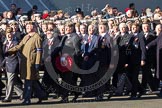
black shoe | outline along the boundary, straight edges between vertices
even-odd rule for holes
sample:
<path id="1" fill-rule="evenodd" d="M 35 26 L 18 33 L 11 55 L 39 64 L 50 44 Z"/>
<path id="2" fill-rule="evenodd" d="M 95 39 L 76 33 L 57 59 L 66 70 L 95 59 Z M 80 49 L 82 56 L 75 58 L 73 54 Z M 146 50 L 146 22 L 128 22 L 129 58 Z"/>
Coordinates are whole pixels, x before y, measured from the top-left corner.
<path id="1" fill-rule="evenodd" d="M 142 94 L 143 95 L 147 93 L 144 91 L 140 92 L 139 93 L 137 97 L 137 98 L 141 98 Z"/>
<path id="2" fill-rule="evenodd" d="M 9 99 L 5 99 L 1 101 L 4 103 L 11 102 L 11 100 Z"/>
<path id="3" fill-rule="evenodd" d="M 53 99 L 57 99 L 62 95 L 57 94 L 53 96 Z"/>
<path id="4" fill-rule="evenodd" d="M 116 92 L 114 96 L 123 96 L 123 94 L 122 93 L 118 93 Z"/>
<path id="5" fill-rule="evenodd" d="M 156 95 L 160 98 L 162 98 L 162 93 L 161 90 L 159 94 Z"/>
<path id="6" fill-rule="evenodd" d="M 43 100 L 48 100 L 48 98 L 46 97 L 42 98 L 38 98 L 40 99 L 35 103 L 39 104 L 42 103 Z"/>
<path id="7" fill-rule="evenodd" d="M 139 99 L 135 96 L 130 96 L 129 98 L 130 100 L 134 100 Z"/>
<path id="8" fill-rule="evenodd" d="M 25 99 L 22 103 L 22 105 L 30 105 L 32 103 L 28 100 L 29 101 L 26 100 Z"/>
<path id="9" fill-rule="evenodd" d="M 113 92 L 110 92 L 108 96 L 108 100 L 113 96 Z"/>
<path id="10" fill-rule="evenodd" d="M 68 103 L 69 102 L 68 97 L 66 97 L 62 98 L 59 102 L 64 103 Z"/>
<path id="11" fill-rule="evenodd" d="M 72 100 L 71 102 L 76 102 L 78 97 L 80 96 L 76 95 Z"/>
<path id="12" fill-rule="evenodd" d="M 35 103 L 40 104 L 42 103 L 42 99 L 40 99 Z"/>
<path id="13" fill-rule="evenodd" d="M 103 95 L 100 95 L 96 97 L 95 100 L 98 101 L 102 101 L 103 99 Z"/>
<path id="14" fill-rule="evenodd" d="M 130 96 L 129 95 L 131 92 L 132 91 L 127 91 L 123 94 L 126 96 Z"/>

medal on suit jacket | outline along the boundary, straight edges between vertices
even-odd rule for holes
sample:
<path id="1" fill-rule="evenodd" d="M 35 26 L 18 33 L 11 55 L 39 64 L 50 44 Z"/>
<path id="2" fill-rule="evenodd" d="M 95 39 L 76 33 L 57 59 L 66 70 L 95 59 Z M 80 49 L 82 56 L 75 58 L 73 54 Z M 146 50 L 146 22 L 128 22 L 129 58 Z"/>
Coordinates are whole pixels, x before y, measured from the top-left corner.
<path id="1" fill-rule="evenodd" d="M 101 48 L 103 48 L 104 50 L 105 46 L 105 39 L 103 39 L 102 42 Z"/>
<path id="2" fill-rule="evenodd" d="M 53 44 L 53 42 L 51 41 L 47 43 L 49 44 L 47 45 L 52 46 Z"/>
<path id="3" fill-rule="evenodd" d="M 136 48 L 138 49 L 138 40 L 139 40 L 136 36 L 133 43 L 135 47 Z"/>

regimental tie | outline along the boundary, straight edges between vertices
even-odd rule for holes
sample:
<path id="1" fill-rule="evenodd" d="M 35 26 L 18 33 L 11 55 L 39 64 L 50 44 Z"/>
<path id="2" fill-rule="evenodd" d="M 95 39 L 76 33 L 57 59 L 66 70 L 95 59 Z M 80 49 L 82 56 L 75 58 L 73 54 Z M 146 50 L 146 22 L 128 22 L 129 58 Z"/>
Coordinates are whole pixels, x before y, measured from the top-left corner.
<path id="1" fill-rule="evenodd" d="M 50 40 L 48 40 L 48 46 L 51 46 L 52 45 L 52 41 Z"/>
<path id="2" fill-rule="evenodd" d="M 90 44 L 92 40 L 92 36 L 88 36 L 88 43 Z"/>
<path id="3" fill-rule="evenodd" d="M 51 47 L 53 43 L 49 38 L 48 43 L 48 54 L 51 54 Z"/>
<path id="4" fill-rule="evenodd" d="M 149 37 L 148 38 L 148 33 L 144 33 L 144 34 L 146 41 Z"/>

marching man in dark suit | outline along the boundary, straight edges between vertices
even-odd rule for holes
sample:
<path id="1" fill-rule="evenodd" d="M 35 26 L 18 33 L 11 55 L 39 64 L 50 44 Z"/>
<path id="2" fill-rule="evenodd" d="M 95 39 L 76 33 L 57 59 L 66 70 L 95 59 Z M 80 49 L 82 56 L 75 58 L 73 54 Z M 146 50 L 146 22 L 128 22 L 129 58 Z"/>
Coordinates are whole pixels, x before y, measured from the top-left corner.
<path id="1" fill-rule="evenodd" d="M 129 56 L 128 62 L 129 72 L 128 70 L 128 75 L 132 84 L 131 96 L 130 99 L 137 99 L 137 92 L 142 90 L 141 86 L 139 82 L 138 77 L 140 69 L 140 66 L 144 66 L 146 58 L 145 56 L 146 54 L 145 44 L 143 39 L 139 34 L 139 25 L 134 23 L 133 22 L 131 29 L 132 33 L 130 34 L 132 35 L 130 40 L 129 43 L 129 47 L 131 50 L 131 52 Z"/>
<path id="2" fill-rule="evenodd" d="M 140 92 L 138 97 L 142 97 L 140 96 L 143 95 L 145 92 L 146 87 L 147 89 L 147 84 L 149 85 L 152 91 L 156 90 L 154 82 L 152 73 L 151 68 L 157 68 L 155 67 L 156 59 L 156 52 L 155 48 L 151 47 L 153 48 L 150 48 L 150 49 L 146 51 L 146 57 L 145 64 L 146 65 L 142 66 L 142 83 L 141 83 L 143 90 Z M 146 22 L 142 24 L 142 30 L 143 30 L 140 34 L 140 35 L 143 39 L 144 40 L 144 44 L 145 46 L 149 43 L 155 39 L 156 39 L 156 37 L 151 31 L 150 33 L 150 29 L 149 22 Z"/>
<path id="3" fill-rule="evenodd" d="M 100 64 L 99 62 L 99 67 L 97 73 L 97 80 L 100 80 L 104 75 L 107 71 L 107 70 L 109 67 L 110 62 L 111 58 L 111 46 L 110 37 L 107 31 L 107 27 L 106 25 L 108 24 L 101 22 L 100 22 L 98 26 L 99 36 L 98 42 L 97 55 L 97 60 L 99 60 Z M 107 83 L 103 85 L 99 88 L 95 91 L 97 91 L 96 96 L 97 94 L 96 99 L 97 101 L 102 99 L 103 94 L 102 96 L 102 94 L 107 90 L 105 89 L 109 89 L 109 87 L 110 87 L 108 83 L 110 82 L 107 82 Z"/>
<path id="4" fill-rule="evenodd" d="M 128 34 L 128 31 L 126 23 L 120 23 L 119 27 L 120 33 L 117 37 L 117 43 L 119 51 L 119 58 L 117 68 L 114 74 L 113 80 L 116 84 L 124 73 L 125 75 L 128 65 L 128 57 L 130 53 L 130 49 L 128 48 L 129 44 L 129 43 L 131 36 L 132 35 Z M 122 95 L 123 91 L 123 89 L 120 89 L 121 84 L 117 86 L 116 95 Z M 131 88 L 129 87 L 131 86 L 127 86 L 127 89 Z"/>
<path id="5" fill-rule="evenodd" d="M 4 100 L 1 101 L 4 102 L 11 102 L 13 89 L 14 89 L 18 96 L 20 96 L 22 99 L 23 93 L 23 91 L 21 87 L 21 83 L 18 82 L 18 71 L 19 67 L 18 66 L 19 62 L 17 53 L 9 56 L 6 56 L 3 62 L 4 62 L 6 69 L 8 81 L 7 80 L 6 96 Z M 12 28 L 7 28 L 6 31 L 6 41 L 4 42 L 3 51 L 6 52 L 10 49 L 18 44 L 18 41 L 14 40 L 13 39 Z"/>
<path id="6" fill-rule="evenodd" d="M 55 32 L 51 29 L 47 29 L 45 40 L 43 42 L 43 53 L 42 57 L 43 61 L 43 66 L 44 64 L 44 63 L 49 62 L 51 62 L 51 55 L 55 48 L 59 45 L 60 41 L 57 33 L 53 33 Z M 45 90 L 47 93 L 48 94 L 51 92 L 56 92 L 57 89 L 58 91 L 57 85 L 49 75 L 47 71 L 45 66 L 42 67 L 44 67 L 43 71 L 44 69 L 44 74 L 42 80 L 42 85 Z"/>
<path id="7" fill-rule="evenodd" d="M 160 24 L 158 24 L 155 29 L 156 33 L 156 34 L 158 37 L 147 45 L 146 48 L 148 49 L 152 47 L 153 46 L 157 45 L 156 52 L 157 50 L 157 57 L 156 55 L 157 64 L 157 68 L 156 77 L 160 80 L 162 80 L 162 65 L 161 67 L 162 61 L 162 25 Z M 162 90 L 161 88 L 160 94 L 157 96 L 162 97 Z"/>

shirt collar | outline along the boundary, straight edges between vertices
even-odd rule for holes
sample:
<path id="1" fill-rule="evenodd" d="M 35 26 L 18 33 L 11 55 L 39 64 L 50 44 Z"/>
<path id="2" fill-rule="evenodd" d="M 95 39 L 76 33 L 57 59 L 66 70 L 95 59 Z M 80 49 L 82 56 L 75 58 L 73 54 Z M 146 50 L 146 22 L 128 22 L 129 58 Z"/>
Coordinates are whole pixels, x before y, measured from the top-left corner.
<path id="1" fill-rule="evenodd" d="M 107 33 L 101 33 L 101 37 L 104 37 L 106 34 Z"/>
<path id="2" fill-rule="evenodd" d="M 135 36 L 136 36 L 139 34 L 137 33 L 132 34 Z"/>
<path id="3" fill-rule="evenodd" d="M 71 34 L 67 34 L 65 35 L 69 38 L 67 39 L 71 38 Z"/>
<path id="4" fill-rule="evenodd" d="M 144 32 L 145 39 L 148 35 L 148 32 L 147 32 L 145 34 Z"/>
<path id="5" fill-rule="evenodd" d="M 121 33 L 121 36 L 124 36 L 125 34 L 126 33 Z"/>
<path id="6" fill-rule="evenodd" d="M 54 37 L 51 38 L 47 40 L 51 42 L 52 40 L 53 42 Z"/>

